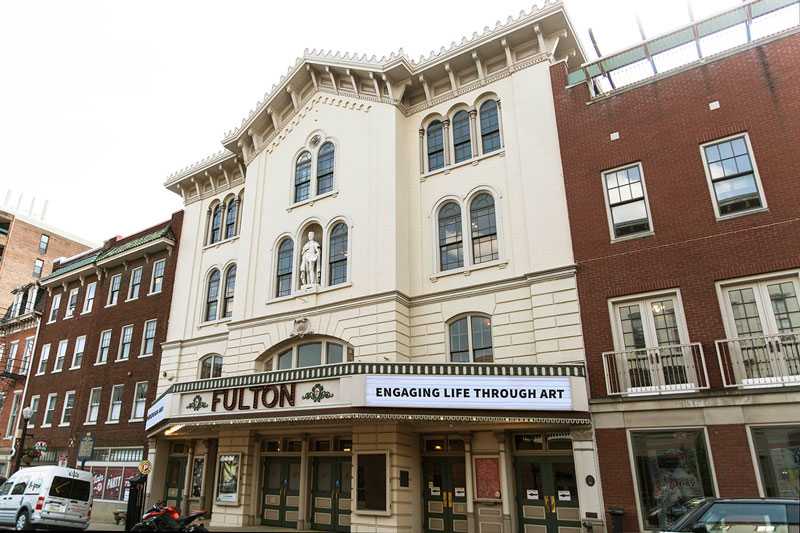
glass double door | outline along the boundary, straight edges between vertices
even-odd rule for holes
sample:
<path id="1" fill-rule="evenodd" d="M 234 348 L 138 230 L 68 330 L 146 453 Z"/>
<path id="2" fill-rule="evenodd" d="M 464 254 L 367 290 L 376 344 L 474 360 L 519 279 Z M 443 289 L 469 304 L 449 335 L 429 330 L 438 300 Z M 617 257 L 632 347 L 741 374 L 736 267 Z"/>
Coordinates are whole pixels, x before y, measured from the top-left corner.
<path id="1" fill-rule="evenodd" d="M 311 463 L 312 469 L 311 502 L 311 527 L 318 530 L 338 532 L 350 532 L 350 522 L 352 482 L 352 465 L 350 457 L 314 457 Z"/>
<path id="2" fill-rule="evenodd" d="M 266 525 L 290 528 L 296 528 L 299 515 L 300 465 L 300 457 L 263 457 L 262 462 L 262 478 L 263 482 L 262 499 L 262 523 Z"/>
<path id="3" fill-rule="evenodd" d="M 466 474 L 465 457 L 460 455 L 455 457 L 429 457 L 423 459 L 423 481 L 424 531 L 428 533 L 458 533 L 467 531 Z"/>
<path id="4" fill-rule="evenodd" d="M 524 533 L 571 533 L 581 530 L 581 525 L 574 463 L 571 456 L 516 456 L 515 461 L 516 485 L 520 530 Z"/>

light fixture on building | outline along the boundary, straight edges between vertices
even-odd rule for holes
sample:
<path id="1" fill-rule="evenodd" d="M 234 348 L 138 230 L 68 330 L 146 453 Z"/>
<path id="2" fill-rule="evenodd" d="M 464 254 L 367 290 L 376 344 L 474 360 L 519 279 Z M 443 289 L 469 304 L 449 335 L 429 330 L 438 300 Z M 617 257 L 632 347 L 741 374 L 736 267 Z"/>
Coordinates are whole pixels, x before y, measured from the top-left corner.
<path id="1" fill-rule="evenodd" d="M 165 436 L 168 436 L 176 433 L 186 426 L 183 424 L 176 424 L 178 425 L 174 425 L 169 428 L 164 432 Z"/>

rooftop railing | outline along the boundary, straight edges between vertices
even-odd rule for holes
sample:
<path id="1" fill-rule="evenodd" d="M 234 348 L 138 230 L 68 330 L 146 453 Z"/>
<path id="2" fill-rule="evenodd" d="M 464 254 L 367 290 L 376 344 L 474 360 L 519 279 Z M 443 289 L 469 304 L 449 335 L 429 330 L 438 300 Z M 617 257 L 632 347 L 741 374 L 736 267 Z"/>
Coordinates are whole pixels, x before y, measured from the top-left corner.
<path id="1" fill-rule="evenodd" d="M 775 35 L 800 26 L 800 0 L 753 0 L 735 8 L 699 21 L 664 35 L 646 41 L 622 51 L 585 64 L 579 69 L 568 74 L 568 86 L 588 82 L 592 98 L 602 96 L 624 87 L 685 67 L 700 63 L 707 59 L 743 46 L 763 40 Z"/>

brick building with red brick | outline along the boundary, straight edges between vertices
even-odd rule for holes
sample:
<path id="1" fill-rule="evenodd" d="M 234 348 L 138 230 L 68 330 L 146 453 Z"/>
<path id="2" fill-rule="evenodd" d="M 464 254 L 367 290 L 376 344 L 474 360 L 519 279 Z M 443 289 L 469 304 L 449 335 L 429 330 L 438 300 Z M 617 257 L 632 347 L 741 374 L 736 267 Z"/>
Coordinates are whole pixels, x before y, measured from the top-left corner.
<path id="1" fill-rule="evenodd" d="M 593 423 L 598 450 L 605 508 L 624 509 L 624 531 L 667 528 L 695 496 L 800 498 L 800 208 L 800 38 L 796 2 L 770 3 L 756 1 L 588 64 L 571 73 L 563 62 L 551 67 L 589 377 Z M 684 64 L 674 64 L 681 53 Z"/>
<path id="2" fill-rule="evenodd" d="M 178 211 L 170 220 L 127 237 L 110 239 L 103 246 L 55 265 L 52 274 L 40 280 L 46 295 L 42 304 L 42 319 L 24 402 L 35 412 L 28 425 L 30 435 L 25 446 L 38 441 L 47 442 L 47 452 L 33 462 L 41 464 L 65 463 L 79 468 L 78 444 L 86 434 L 94 437 L 94 452 L 84 465 L 95 474 L 94 492 L 95 504 L 93 516 L 108 523 L 112 510 L 123 508 L 126 495 L 123 480 L 133 474 L 138 464 L 147 454 L 144 427 L 146 408 L 154 397 L 161 356 L 161 344 L 165 338 L 183 213 Z"/>

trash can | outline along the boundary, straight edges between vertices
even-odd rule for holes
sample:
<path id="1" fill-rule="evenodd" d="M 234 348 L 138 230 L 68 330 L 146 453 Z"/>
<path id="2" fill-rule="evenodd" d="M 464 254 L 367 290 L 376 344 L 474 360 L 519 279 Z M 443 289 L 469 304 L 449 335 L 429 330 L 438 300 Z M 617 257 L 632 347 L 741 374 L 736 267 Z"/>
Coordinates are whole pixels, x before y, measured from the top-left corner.
<path id="1" fill-rule="evenodd" d="M 610 507 L 607 511 L 611 518 L 610 522 L 612 527 L 610 529 L 611 533 L 623 533 L 623 525 L 624 509 L 620 507 Z"/>

